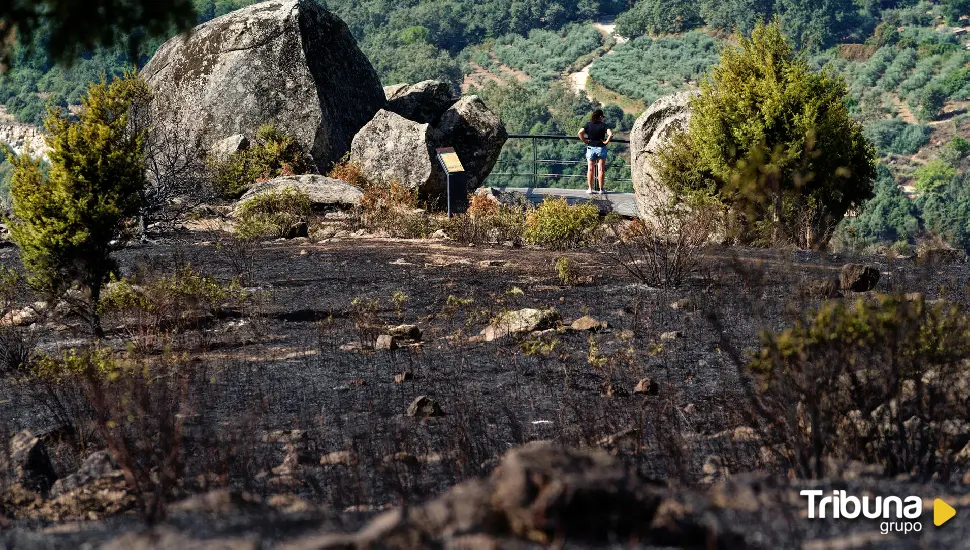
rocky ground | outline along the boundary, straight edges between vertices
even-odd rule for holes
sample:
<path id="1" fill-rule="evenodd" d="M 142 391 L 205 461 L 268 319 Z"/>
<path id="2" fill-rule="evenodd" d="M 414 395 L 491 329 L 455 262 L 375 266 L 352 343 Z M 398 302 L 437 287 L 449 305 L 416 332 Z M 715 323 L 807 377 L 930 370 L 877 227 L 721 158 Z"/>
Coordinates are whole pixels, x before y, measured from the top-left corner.
<path id="1" fill-rule="evenodd" d="M 79 546 L 193 548 L 481 547 L 579 546 L 746 548 L 949 548 L 967 544 L 963 520 L 933 528 L 931 501 L 942 496 L 958 508 L 970 499 L 964 486 L 924 484 L 908 479 L 887 480 L 875 469 L 850 465 L 821 482 L 792 481 L 755 428 L 743 358 L 758 347 L 760 331 L 784 329 L 828 292 L 848 258 L 804 252 L 714 248 L 706 251 L 700 269 L 678 290 L 651 289 L 597 249 L 566 253 L 506 247 L 468 247 L 442 240 L 395 240 L 342 234 L 318 243 L 302 239 L 241 246 L 218 232 L 194 232 L 118 251 L 122 273 L 148 279 L 189 265 L 222 281 L 239 278 L 249 297 L 204 319 L 177 339 L 193 384 L 176 396 L 185 425 L 177 444 L 186 458 L 164 520 L 147 533 L 138 511 L 143 496 L 134 493 L 114 458 L 99 451 L 79 391 L 26 382 L 11 373 L 0 380 L 0 432 L 19 434 L 20 470 L 0 485 L 7 495 L 0 503 L 0 546 L 18 548 Z M 922 532 L 883 535 L 875 520 L 807 520 L 805 501 L 797 492 L 808 486 L 884 495 L 923 496 Z M 881 274 L 875 289 L 965 300 L 966 265 L 919 266 L 911 259 L 864 258 Z M 41 315 L 28 333 L 38 348 L 49 352 L 83 343 L 85 329 L 77 318 Z M 119 349 L 140 336 L 124 319 L 106 319 L 107 341 Z M 563 285 L 554 264 L 565 255 L 572 284 Z M 16 249 L 0 250 L 3 265 L 18 267 Z M 25 486 L 30 473 L 54 487 Z"/>

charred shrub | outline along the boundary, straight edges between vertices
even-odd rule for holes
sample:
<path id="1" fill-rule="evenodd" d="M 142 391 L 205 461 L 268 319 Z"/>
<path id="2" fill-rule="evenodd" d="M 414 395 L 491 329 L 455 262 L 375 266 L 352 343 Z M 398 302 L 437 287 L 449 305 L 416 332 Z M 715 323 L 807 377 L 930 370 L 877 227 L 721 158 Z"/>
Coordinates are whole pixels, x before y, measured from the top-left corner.
<path id="1" fill-rule="evenodd" d="M 550 197 L 545 199 L 537 208 L 529 213 L 526 218 L 524 237 L 529 244 L 555 249 L 565 249 L 578 247 L 588 242 L 599 223 L 599 209 L 595 204 L 584 203 L 571 205 L 564 199 Z"/>
<path id="2" fill-rule="evenodd" d="M 104 348 L 70 349 L 59 356 L 47 356 L 38 361 L 33 374 L 54 384 L 80 386 L 90 405 L 89 417 L 102 444 L 107 447 L 123 472 L 126 483 L 135 496 L 140 516 L 150 523 L 165 518 L 165 502 L 174 496 L 174 491 L 185 470 L 184 439 L 184 422 L 190 415 L 190 389 L 193 375 L 190 363 L 185 357 L 169 353 L 147 359 L 116 353 Z"/>
<path id="3" fill-rule="evenodd" d="M 0 375 L 21 371 L 30 365 L 37 342 L 37 333 L 26 326 L 17 326 L 14 317 L 19 313 L 14 311 L 13 305 L 17 297 L 24 292 L 25 282 L 23 278 L 13 270 L 6 268 L 0 268 L 0 311 L 4 312 L 0 318 Z M 33 311 L 45 309 L 34 306 Z"/>
<path id="4" fill-rule="evenodd" d="M 431 221 L 427 212 L 420 206 L 417 192 L 395 181 L 386 186 L 368 183 L 363 189 L 360 210 L 360 223 L 367 230 L 383 232 L 392 237 L 403 238 L 418 238 L 425 237 L 431 233 Z"/>
<path id="5" fill-rule="evenodd" d="M 637 219 L 627 225 L 615 223 L 609 226 L 616 243 L 606 252 L 610 257 L 643 283 L 660 288 L 678 287 L 697 268 L 701 251 L 711 238 L 715 230 L 714 217 L 708 209 L 698 207 L 692 208 L 681 206 L 666 206 L 656 208 L 647 220 Z"/>
<path id="6" fill-rule="evenodd" d="M 327 175 L 328 177 L 340 180 L 362 189 L 366 188 L 370 183 L 363 173 L 361 167 L 357 164 L 349 160 L 349 153 L 333 165 Z"/>
<path id="7" fill-rule="evenodd" d="M 523 209 L 516 206 L 501 205 L 491 198 L 477 194 L 470 197 L 469 208 L 466 213 L 454 216 L 445 222 L 444 229 L 447 235 L 452 239 L 462 243 L 481 244 L 490 244 L 510 242 L 515 246 L 521 246 L 525 229 L 526 214 Z"/>
<path id="8" fill-rule="evenodd" d="M 822 477 L 826 460 L 852 460 L 884 465 L 889 475 L 907 474 L 925 478 L 949 479 L 957 465 L 957 456 L 970 439 L 970 394 L 967 390 L 970 378 L 964 362 L 970 355 L 970 317 L 956 307 L 942 302 L 926 303 L 921 297 L 910 301 L 896 296 L 883 295 L 848 305 L 838 301 L 827 302 L 812 316 L 779 333 L 763 333 L 760 353 L 749 365 L 759 382 L 763 421 L 772 437 L 785 448 L 786 457 L 801 476 Z"/>

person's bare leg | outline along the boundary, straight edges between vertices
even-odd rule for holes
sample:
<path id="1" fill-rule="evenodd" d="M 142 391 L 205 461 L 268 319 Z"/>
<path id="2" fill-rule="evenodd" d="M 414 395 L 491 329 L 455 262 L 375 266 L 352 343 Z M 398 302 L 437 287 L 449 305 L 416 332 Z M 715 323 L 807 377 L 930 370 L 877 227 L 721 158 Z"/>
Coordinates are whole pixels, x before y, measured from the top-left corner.
<path id="1" fill-rule="evenodd" d="M 605 159 L 598 159 L 598 163 L 599 191 L 602 192 L 604 191 L 605 169 Z"/>
<path id="2" fill-rule="evenodd" d="M 594 161 L 588 159 L 588 167 L 587 176 L 588 189 L 591 193 L 593 189 L 594 173 Z"/>

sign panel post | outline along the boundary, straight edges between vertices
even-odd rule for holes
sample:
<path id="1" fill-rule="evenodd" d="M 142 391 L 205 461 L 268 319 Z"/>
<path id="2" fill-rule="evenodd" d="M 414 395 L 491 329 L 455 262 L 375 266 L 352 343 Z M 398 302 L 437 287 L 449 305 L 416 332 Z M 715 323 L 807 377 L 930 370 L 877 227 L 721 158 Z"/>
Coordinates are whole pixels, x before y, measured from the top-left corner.
<path id="1" fill-rule="evenodd" d="M 436 148 L 438 160 L 446 174 L 447 186 L 447 211 L 449 216 L 467 211 L 468 205 L 467 175 L 454 148 L 449 147 Z"/>

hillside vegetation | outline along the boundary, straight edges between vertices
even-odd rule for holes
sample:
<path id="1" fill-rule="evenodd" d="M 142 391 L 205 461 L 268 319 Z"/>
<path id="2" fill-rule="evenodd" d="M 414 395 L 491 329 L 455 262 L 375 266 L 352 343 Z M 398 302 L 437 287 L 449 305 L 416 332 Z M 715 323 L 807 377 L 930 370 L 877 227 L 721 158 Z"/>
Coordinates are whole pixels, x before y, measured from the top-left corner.
<path id="1" fill-rule="evenodd" d="M 641 107 L 664 95 L 698 85 L 717 61 L 723 47 L 734 42 L 733 31 L 749 32 L 757 21 L 778 17 L 787 36 L 806 56 L 812 68 L 844 77 L 851 96 L 849 107 L 882 157 L 875 197 L 838 230 L 835 245 L 855 247 L 893 244 L 902 252 L 923 238 L 938 237 L 963 248 L 970 246 L 970 228 L 964 227 L 966 153 L 960 140 L 968 137 L 967 101 L 970 96 L 970 53 L 961 17 L 970 14 L 970 1 L 944 0 L 936 3 L 907 0 L 856 1 L 732 0 L 728 1 L 642 0 L 632 3 L 615 0 L 489 0 L 478 2 L 407 2 L 328 0 L 323 3 L 345 20 L 386 84 L 437 78 L 481 95 L 500 114 L 510 132 L 574 135 L 598 100 L 604 101 L 608 121 L 623 138 Z M 88 82 L 120 74 L 130 62 L 124 48 L 91 50 L 65 68 L 44 54 L 48 35 L 40 28 L 31 44 L 16 47 L 13 67 L 0 82 L 0 100 L 19 120 L 39 124 L 48 104 L 64 107 L 77 103 Z M 511 140 L 495 172 L 522 176 L 494 175 L 490 184 L 531 185 L 531 143 Z M 249 4 L 254 0 L 194 0 L 200 23 Z M 582 150 L 576 143 L 538 142 L 537 158 L 581 161 Z M 609 172 L 614 181 L 629 178 L 628 155 L 618 146 Z M 583 175 L 583 164 L 546 164 L 540 172 L 554 175 Z M 573 94 L 570 76 L 588 65 L 587 94 Z M 539 184 L 582 188 L 584 180 L 549 177 Z M 138 62 L 144 64 L 162 40 L 144 42 Z M 616 36 L 590 23 L 615 18 Z M 631 190 L 628 182 L 612 181 L 613 190 Z"/>

